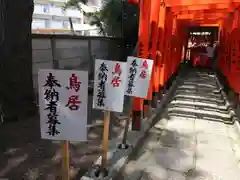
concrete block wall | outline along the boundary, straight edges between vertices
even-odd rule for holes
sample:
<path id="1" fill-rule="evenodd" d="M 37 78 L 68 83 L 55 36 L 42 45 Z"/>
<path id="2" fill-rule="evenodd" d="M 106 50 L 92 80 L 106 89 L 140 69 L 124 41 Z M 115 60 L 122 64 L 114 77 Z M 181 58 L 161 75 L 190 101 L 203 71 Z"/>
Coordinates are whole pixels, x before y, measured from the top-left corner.
<path id="1" fill-rule="evenodd" d="M 94 59 L 104 59 L 113 60 L 126 61 L 122 58 L 124 52 L 121 38 L 115 38 L 95 37 L 63 35 L 51 35 L 33 34 L 32 37 L 32 46 L 33 62 L 32 66 L 33 78 L 34 87 L 37 94 L 37 74 L 39 69 L 55 68 L 58 69 L 68 69 L 89 70 L 90 79 L 94 78 L 92 75 L 94 68 Z"/>

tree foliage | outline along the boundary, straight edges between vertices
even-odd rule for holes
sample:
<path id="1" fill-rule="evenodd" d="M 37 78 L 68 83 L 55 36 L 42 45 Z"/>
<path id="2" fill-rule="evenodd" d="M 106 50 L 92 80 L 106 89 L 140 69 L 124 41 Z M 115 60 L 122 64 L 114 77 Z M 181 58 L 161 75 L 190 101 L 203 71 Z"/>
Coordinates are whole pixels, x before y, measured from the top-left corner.
<path id="1" fill-rule="evenodd" d="M 89 18 L 90 22 L 90 25 L 94 25 L 98 27 L 99 33 L 100 34 L 104 36 L 108 35 L 107 34 L 105 28 L 106 30 L 106 25 L 102 20 L 102 16 L 101 12 L 103 11 L 97 11 L 99 12 L 92 13 L 88 13 L 84 14 Z"/>
<path id="2" fill-rule="evenodd" d="M 92 14 L 98 17 L 97 20 L 99 21 L 93 21 L 92 24 L 94 24 L 101 29 L 101 32 L 104 31 L 104 35 L 116 37 L 121 37 L 123 36 L 126 40 L 130 38 L 131 39 L 136 39 L 138 30 L 138 8 L 135 4 L 130 4 L 126 1 L 116 0 L 103 0 L 103 5 L 102 9 L 98 12 Z M 100 24 L 101 26 L 98 25 Z"/>
<path id="3" fill-rule="evenodd" d="M 136 42 L 138 33 L 138 7 L 134 4 L 129 4 L 126 0 L 120 1 L 122 0 L 102 0 L 103 5 L 101 10 L 97 12 L 93 13 L 85 13 L 86 16 L 90 18 L 90 24 L 92 25 L 96 25 L 98 28 L 100 33 L 105 36 L 118 37 L 124 37 L 126 43 L 134 44 Z M 65 7 L 74 7 L 79 9 L 79 3 L 87 3 L 87 0 L 71 0 L 67 2 Z"/>
<path id="4" fill-rule="evenodd" d="M 88 1 L 89 0 L 70 0 L 66 2 L 63 8 L 65 10 L 70 7 L 73 7 L 78 9 L 81 10 L 80 3 L 86 4 Z"/>

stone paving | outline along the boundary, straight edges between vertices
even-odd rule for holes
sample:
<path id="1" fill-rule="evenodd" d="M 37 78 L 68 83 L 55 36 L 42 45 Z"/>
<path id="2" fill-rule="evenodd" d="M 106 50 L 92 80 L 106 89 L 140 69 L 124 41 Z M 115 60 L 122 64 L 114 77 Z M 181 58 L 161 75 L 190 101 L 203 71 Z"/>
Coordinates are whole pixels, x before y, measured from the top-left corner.
<path id="1" fill-rule="evenodd" d="M 240 170 L 238 166 L 238 162 L 236 157 L 236 153 L 233 149 L 237 135 L 234 130 L 233 125 L 229 125 L 228 122 L 231 122 L 231 118 L 216 86 L 214 77 L 203 72 L 190 72 L 178 87 L 172 100 L 159 120 L 149 132 L 144 142 L 125 167 L 118 180 L 240 180 Z"/>

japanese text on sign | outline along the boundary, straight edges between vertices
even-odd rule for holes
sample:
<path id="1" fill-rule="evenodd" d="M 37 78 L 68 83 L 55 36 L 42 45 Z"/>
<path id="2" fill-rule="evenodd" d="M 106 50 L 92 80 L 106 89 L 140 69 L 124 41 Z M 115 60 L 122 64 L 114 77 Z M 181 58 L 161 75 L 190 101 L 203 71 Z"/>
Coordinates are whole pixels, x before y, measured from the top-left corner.
<path id="1" fill-rule="evenodd" d="M 67 108 L 68 106 L 70 110 L 77 110 L 79 109 L 79 105 L 81 102 L 79 99 L 79 95 L 71 95 L 70 97 L 69 95 L 68 102 L 66 105 Z M 81 82 L 80 82 L 78 77 L 73 73 L 69 79 L 69 87 L 65 87 L 69 90 L 69 89 L 73 89 L 76 91 L 74 92 L 79 92 L 80 88 L 80 86 Z"/>
<path id="2" fill-rule="evenodd" d="M 120 62 L 103 60 L 99 60 L 97 59 L 95 63 L 95 71 L 94 86 L 93 107 L 97 109 L 107 110 L 111 111 L 122 112 L 123 108 L 124 92 L 124 87 L 126 80 L 125 75 L 126 77 L 126 63 Z"/>
<path id="3" fill-rule="evenodd" d="M 47 116 L 48 118 L 47 125 L 48 123 L 48 129 L 47 133 L 51 136 L 55 136 L 59 134 L 61 134 L 60 133 L 55 125 L 60 124 L 58 117 L 57 109 L 59 98 L 59 92 L 56 91 L 54 87 L 57 86 L 57 87 L 61 87 L 61 86 L 58 81 L 59 80 L 56 80 L 52 73 L 48 73 L 50 74 L 47 76 L 46 82 L 43 87 L 47 87 L 44 94 L 45 95 L 44 99 L 48 102 L 46 105 L 45 110 L 48 110 L 49 112 Z"/>
<path id="4" fill-rule="evenodd" d="M 114 87 L 119 87 L 121 82 L 120 76 L 122 71 L 121 70 L 121 65 L 118 63 L 116 63 L 114 69 L 113 73 L 112 71 L 113 77 L 113 78 L 111 82 L 111 83 L 113 86 Z"/>
<path id="5" fill-rule="evenodd" d="M 134 82 L 137 71 L 137 65 L 138 67 L 136 60 L 133 60 L 129 69 L 128 75 L 129 74 L 128 78 L 127 91 L 128 94 L 132 94 L 132 90 L 134 86 Z"/>
<path id="6" fill-rule="evenodd" d="M 143 98 L 147 96 L 149 83 L 151 77 L 153 64 L 153 60 L 134 57 L 128 57 L 127 62 L 127 84 L 125 88 L 125 95 L 133 96 Z"/>
<path id="7" fill-rule="evenodd" d="M 100 66 L 99 70 L 98 79 L 99 83 L 98 81 L 97 96 L 97 106 L 102 107 L 106 106 L 105 105 L 106 92 L 105 91 L 105 85 L 108 77 L 107 74 L 108 70 L 106 64 L 103 62 Z"/>
<path id="8" fill-rule="evenodd" d="M 147 60 L 143 60 L 143 64 L 142 62 L 140 77 L 143 79 L 145 79 L 147 75 L 148 68 L 148 64 Z"/>
<path id="9" fill-rule="evenodd" d="M 40 70 L 38 78 L 39 88 L 39 102 L 41 131 L 41 135 L 43 139 L 61 140 L 78 141 L 85 141 L 87 137 L 87 114 L 88 92 L 88 72 L 82 71 L 55 70 Z"/>

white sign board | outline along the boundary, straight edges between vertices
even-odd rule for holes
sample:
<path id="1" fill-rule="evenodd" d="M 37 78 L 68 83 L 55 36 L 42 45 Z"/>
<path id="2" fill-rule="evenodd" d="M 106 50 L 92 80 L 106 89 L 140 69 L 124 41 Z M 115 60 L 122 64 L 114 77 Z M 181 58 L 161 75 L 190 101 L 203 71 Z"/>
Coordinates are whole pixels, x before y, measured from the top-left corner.
<path id="1" fill-rule="evenodd" d="M 124 62 L 121 62 L 96 59 L 95 64 L 94 88 L 93 103 L 93 108 L 117 112 L 122 112 L 123 110 L 124 98 L 124 90 L 126 82 L 126 65 L 128 65 Z"/>
<path id="2" fill-rule="evenodd" d="M 137 97 L 141 98 L 145 98 L 146 97 L 148 92 L 149 84 L 151 77 L 153 65 L 153 60 L 134 57 L 129 56 L 127 60 L 127 80 L 125 88 L 125 95 Z"/>
<path id="3" fill-rule="evenodd" d="M 38 76 L 39 97 L 40 115 L 41 137 L 44 139 L 60 140 L 79 141 L 87 141 L 87 114 L 88 92 L 88 71 L 55 70 L 40 70 Z"/>

